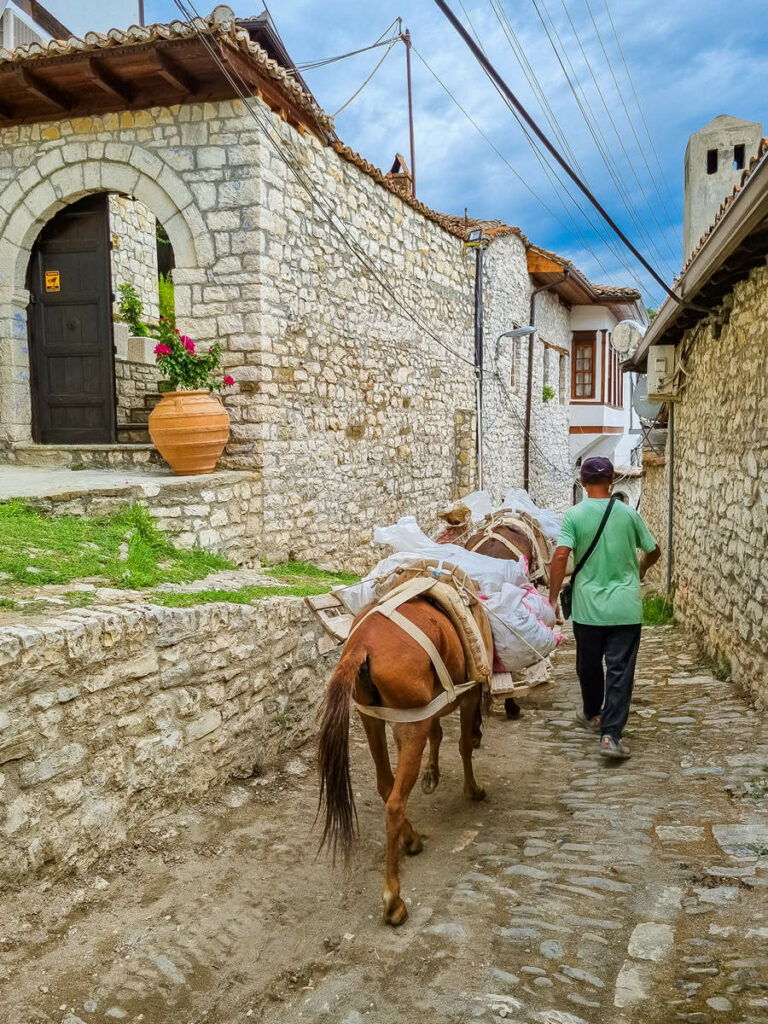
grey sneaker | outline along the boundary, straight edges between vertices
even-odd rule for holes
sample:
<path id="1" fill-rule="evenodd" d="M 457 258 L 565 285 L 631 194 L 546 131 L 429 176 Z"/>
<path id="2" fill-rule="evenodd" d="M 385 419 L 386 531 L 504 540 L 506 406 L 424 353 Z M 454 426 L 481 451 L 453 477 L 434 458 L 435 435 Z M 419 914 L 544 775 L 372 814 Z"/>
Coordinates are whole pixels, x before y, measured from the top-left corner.
<path id="1" fill-rule="evenodd" d="M 594 716 L 592 719 L 587 717 L 583 710 L 579 710 L 576 714 L 576 720 L 581 726 L 590 731 L 599 733 L 600 729 L 600 716 Z"/>
<path id="2" fill-rule="evenodd" d="M 623 740 L 616 740 L 609 735 L 603 735 L 600 740 L 600 755 L 606 758 L 615 759 L 625 759 L 631 756 L 629 748 Z"/>

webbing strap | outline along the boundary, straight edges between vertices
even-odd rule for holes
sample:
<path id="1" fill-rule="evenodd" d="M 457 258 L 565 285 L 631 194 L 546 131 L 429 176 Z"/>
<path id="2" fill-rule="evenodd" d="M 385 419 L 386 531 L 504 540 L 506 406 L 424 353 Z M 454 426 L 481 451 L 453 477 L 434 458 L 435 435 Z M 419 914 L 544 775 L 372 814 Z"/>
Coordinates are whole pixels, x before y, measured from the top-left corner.
<path id="1" fill-rule="evenodd" d="M 363 705 L 353 700 L 352 702 L 359 712 L 368 716 L 386 721 L 405 723 L 422 721 L 434 715 L 454 700 L 473 687 L 479 685 L 475 680 L 456 685 L 452 697 L 446 690 L 440 694 L 427 705 L 418 708 L 404 709 L 376 706 Z"/>
<path id="2" fill-rule="evenodd" d="M 417 626 L 396 610 L 388 612 L 382 612 L 413 638 L 428 654 L 436 671 L 441 683 L 450 697 L 454 700 L 454 686 L 452 678 L 437 649 L 428 636 Z"/>
<path id="3" fill-rule="evenodd" d="M 470 550 L 474 551 L 480 546 L 488 540 L 494 539 L 500 542 L 509 550 L 517 556 L 518 560 L 527 560 L 522 551 L 517 547 L 507 538 L 498 533 L 493 530 L 489 530 Z"/>

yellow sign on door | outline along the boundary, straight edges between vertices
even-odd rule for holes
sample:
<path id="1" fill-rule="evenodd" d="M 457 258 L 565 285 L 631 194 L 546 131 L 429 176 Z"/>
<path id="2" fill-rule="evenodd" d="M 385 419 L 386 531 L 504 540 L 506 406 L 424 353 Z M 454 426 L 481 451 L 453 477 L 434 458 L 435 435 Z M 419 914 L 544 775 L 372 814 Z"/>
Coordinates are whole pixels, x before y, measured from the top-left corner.
<path id="1" fill-rule="evenodd" d="M 52 271 L 45 271 L 45 290 L 48 292 L 60 292 L 60 273 L 57 269 Z"/>

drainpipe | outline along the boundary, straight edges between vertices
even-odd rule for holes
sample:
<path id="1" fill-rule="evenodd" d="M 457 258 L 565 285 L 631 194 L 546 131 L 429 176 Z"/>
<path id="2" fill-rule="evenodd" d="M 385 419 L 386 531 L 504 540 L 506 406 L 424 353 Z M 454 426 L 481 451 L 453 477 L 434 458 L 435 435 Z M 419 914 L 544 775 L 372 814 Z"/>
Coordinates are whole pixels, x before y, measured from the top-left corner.
<path id="1" fill-rule="evenodd" d="M 478 490 L 483 490 L 484 479 L 483 464 L 483 363 L 484 359 L 483 330 L 484 309 L 483 304 L 483 275 L 484 263 L 483 259 L 484 247 L 481 238 L 481 242 L 476 249 L 475 307 L 474 328 L 475 353 L 476 397 L 477 462 L 477 470 Z"/>
<path id="2" fill-rule="evenodd" d="M 532 406 L 533 376 L 533 365 L 536 333 L 534 331 L 529 337 L 526 398 L 524 445 L 524 463 L 523 486 L 526 491 L 530 492 L 530 445 Z M 568 278 L 568 270 L 565 269 L 561 278 L 536 288 L 531 292 L 530 300 L 529 324 L 535 327 L 535 299 L 538 294 L 563 283 Z"/>

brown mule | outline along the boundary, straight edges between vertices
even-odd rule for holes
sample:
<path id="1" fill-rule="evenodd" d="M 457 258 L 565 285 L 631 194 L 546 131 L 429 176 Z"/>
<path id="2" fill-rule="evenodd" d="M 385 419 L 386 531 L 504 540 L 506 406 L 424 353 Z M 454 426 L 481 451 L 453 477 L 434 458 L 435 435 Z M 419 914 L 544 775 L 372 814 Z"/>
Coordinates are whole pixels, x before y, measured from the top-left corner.
<path id="1" fill-rule="evenodd" d="M 354 632 L 328 685 L 319 736 L 320 811 L 325 819 L 321 846 L 327 845 L 347 859 L 352 851 L 358 830 L 349 763 L 349 714 L 352 697 L 358 704 L 410 710 L 428 705 L 442 691 L 429 656 L 419 644 L 391 620 L 376 614 L 367 617 Z M 383 894 L 385 922 L 396 926 L 404 923 L 408 910 L 400 895 L 399 863 L 400 847 L 412 855 L 422 852 L 422 840 L 406 817 L 408 798 L 419 774 L 423 752 L 429 740 L 429 760 L 421 785 L 426 793 L 433 792 L 439 780 L 438 754 L 442 731 L 438 719 L 459 707 L 461 726 L 459 747 L 464 769 L 464 793 L 470 800 L 483 800 L 486 794 L 473 775 L 472 758 L 481 713 L 482 687 L 472 687 L 430 719 L 392 725 L 399 756 L 394 775 L 390 764 L 384 721 L 360 713 L 376 769 L 378 791 L 386 807 L 386 867 Z M 424 632 L 437 649 L 456 685 L 466 680 L 465 657 L 459 637 L 448 616 L 424 599 L 415 599 L 400 606 L 400 612 Z"/>

